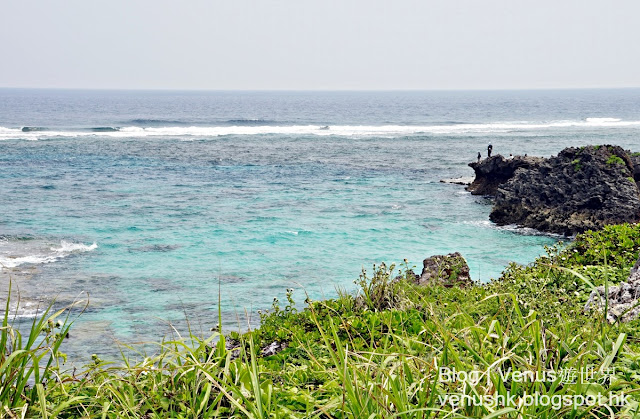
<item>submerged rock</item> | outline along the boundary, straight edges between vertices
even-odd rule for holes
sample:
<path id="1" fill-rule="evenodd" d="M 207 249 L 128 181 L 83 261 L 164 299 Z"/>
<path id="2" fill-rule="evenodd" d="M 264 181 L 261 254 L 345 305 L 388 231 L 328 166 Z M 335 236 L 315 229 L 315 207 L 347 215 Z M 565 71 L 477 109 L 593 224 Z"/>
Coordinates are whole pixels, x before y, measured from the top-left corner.
<path id="1" fill-rule="evenodd" d="M 22 127 L 21 131 L 24 132 L 29 132 L 46 131 L 47 129 L 48 128 L 40 127 L 30 127 L 24 126 L 26 127 Z"/>
<path id="2" fill-rule="evenodd" d="M 618 224 L 628 222 L 636 222 L 640 220 L 640 196 L 634 175 L 636 168 L 628 153 L 619 146 L 590 146 L 578 148 L 566 148 L 556 157 L 541 160 L 538 164 L 518 168 L 511 179 L 499 186 L 490 219 L 500 225 L 515 224 L 544 231 L 570 235 L 593 229 L 598 229 L 607 224 Z"/>
<path id="3" fill-rule="evenodd" d="M 458 178 L 453 178 L 441 179 L 440 182 L 443 183 L 454 184 L 468 186 L 474 181 L 474 177 L 460 177 Z"/>
<path id="4" fill-rule="evenodd" d="M 435 255 L 423 260 L 423 269 L 421 274 L 417 279 L 418 285 L 439 284 L 448 287 L 459 286 L 464 287 L 472 284 L 473 282 L 470 277 L 468 265 L 464 257 L 458 252 L 445 255 Z"/>
<path id="5" fill-rule="evenodd" d="M 639 258 L 626 281 L 616 286 L 612 286 L 608 288 L 608 302 L 607 299 L 607 294 L 604 286 L 599 287 L 592 291 L 588 300 L 584 308 L 585 312 L 598 311 L 604 310 L 606 301 L 607 311 L 607 320 L 613 324 L 617 321 L 626 322 L 636 319 L 640 316 L 640 258 Z"/>

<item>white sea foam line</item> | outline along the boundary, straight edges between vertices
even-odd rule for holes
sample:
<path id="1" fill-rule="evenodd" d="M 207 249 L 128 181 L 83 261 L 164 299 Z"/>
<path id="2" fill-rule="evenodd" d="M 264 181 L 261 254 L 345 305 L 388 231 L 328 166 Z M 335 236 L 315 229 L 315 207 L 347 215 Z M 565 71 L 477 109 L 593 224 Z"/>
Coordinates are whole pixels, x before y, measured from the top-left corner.
<path id="1" fill-rule="evenodd" d="M 17 303 L 11 302 L 9 307 L 10 317 L 25 318 L 32 318 L 43 311 L 42 301 L 31 301 L 22 299 Z"/>
<path id="2" fill-rule="evenodd" d="M 91 245 L 87 245 L 80 243 L 73 243 L 62 240 L 60 244 L 61 248 L 55 248 L 53 247 L 49 248 L 53 251 L 60 253 L 84 252 L 95 250 L 98 246 L 95 242 Z"/>
<path id="3" fill-rule="evenodd" d="M 59 258 L 55 256 L 39 256 L 31 255 L 33 256 L 15 257 L 0 257 L 0 268 L 14 268 L 24 264 L 44 264 L 52 262 Z"/>
<path id="4" fill-rule="evenodd" d="M 545 122 L 518 121 L 514 122 L 500 122 L 484 124 L 430 125 L 417 126 L 395 125 L 342 125 L 330 126 L 328 130 L 316 125 L 278 126 L 229 126 L 207 127 L 139 127 L 135 126 L 123 127 L 117 131 L 109 132 L 57 131 L 43 131 L 23 132 L 19 129 L 0 127 L 0 139 L 25 139 L 36 140 L 40 138 L 67 137 L 98 137 L 129 138 L 167 136 L 209 136 L 278 134 L 284 135 L 351 136 L 386 136 L 407 135 L 424 133 L 445 135 L 450 134 L 491 133 L 537 130 L 553 128 L 609 128 L 640 127 L 640 121 L 626 121 L 616 118 L 587 118 L 583 120 L 568 120 Z"/>
<path id="5" fill-rule="evenodd" d="M 607 118 L 609 117 L 597 118 L 594 117 L 590 118 L 586 118 L 587 123 L 604 123 L 621 122 L 622 120 L 618 118 Z"/>
<path id="6" fill-rule="evenodd" d="M 544 232 L 531 228 L 527 227 L 523 227 L 515 224 L 504 225 L 500 226 L 488 220 L 478 220 L 476 221 L 463 221 L 463 224 L 466 224 L 476 226 L 483 228 L 487 228 L 510 232 L 516 233 L 528 236 L 544 236 L 556 238 L 567 238 L 563 235 L 554 233 Z"/>
<path id="7" fill-rule="evenodd" d="M 49 250 L 54 253 L 45 254 L 41 252 L 37 254 L 16 257 L 12 256 L 0 256 L 0 268 L 14 268 L 26 264 L 44 264 L 51 263 L 68 256 L 73 253 L 78 253 L 87 252 L 95 250 L 98 246 L 95 242 L 91 245 L 87 245 L 80 243 L 71 243 L 64 240 L 60 242 L 60 247 L 50 247 Z"/>

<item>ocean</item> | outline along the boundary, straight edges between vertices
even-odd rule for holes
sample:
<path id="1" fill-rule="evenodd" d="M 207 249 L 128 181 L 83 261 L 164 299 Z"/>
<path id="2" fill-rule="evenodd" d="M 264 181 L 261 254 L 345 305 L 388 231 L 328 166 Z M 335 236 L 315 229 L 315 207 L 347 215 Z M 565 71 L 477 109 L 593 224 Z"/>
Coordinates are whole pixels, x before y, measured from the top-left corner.
<path id="1" fill-rule="evenodd" d="M 288 287 L 301 308 L 307 294 L 313 299 L 332 298 L 340 288 L 351 292 L 362 268 L 371 273 L 373 264 L 408 261 L 419 271 L 425 256 L 460 251 L 468 261 L 473 279 L 485 282 L 500 275 L 509 262 L 528 263 L 560 238 L 513 226 L 499 227 L 488 221 L 491 203 L 483 197 L 471 196 L 463 186 L 441 183 L 441 179 L 474 175 L 468 164 L 491 143 L 495 154 L 556 155 L 563 147 L 613 143 L 640 152 L 640 90 L 473 91 L 427 92 L 251 92 L 97 91 L 0 89 L 0 299 L 5 299 L 11 278 L 14 295 L 19 291 L 20 307 L 11 309 L 18 321 L 27 322 L 51 301 L 57 308 L 88 297 L 89 305 L 74 321 L 66 351 L 80 355 L 118 353 L 117 343 L 158 341 L 171 332 L 207 334 L 218 324 L 218 308 L 222 309 L 224 330 L 244 329 L 258 325 L 257 310 L 270 308 L 274 297 L 283 300 Z"/>

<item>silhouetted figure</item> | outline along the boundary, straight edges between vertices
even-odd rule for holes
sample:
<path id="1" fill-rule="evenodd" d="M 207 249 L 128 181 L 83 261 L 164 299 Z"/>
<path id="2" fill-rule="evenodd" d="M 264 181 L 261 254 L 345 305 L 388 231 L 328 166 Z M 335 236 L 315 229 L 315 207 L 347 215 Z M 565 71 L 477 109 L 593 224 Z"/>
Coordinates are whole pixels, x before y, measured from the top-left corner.
<path id="1" fill-rule="evenodd" d="M 489 144 L 488 147 L 488 157 L 491 157 L 492 150 L 493 148 L 492 144 Z"/>
<path id="2" fill-rule="evenodd" d="M 482 153 L 478 152 L 477 159 L 478 163 L 480 162 L 481 158 L 481 154 Z"/>

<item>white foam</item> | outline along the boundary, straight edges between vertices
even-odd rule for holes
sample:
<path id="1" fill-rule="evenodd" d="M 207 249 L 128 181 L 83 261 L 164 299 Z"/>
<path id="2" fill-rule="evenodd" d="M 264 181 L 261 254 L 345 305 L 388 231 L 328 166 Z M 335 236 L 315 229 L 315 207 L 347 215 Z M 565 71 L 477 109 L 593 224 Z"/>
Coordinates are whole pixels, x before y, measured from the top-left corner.
<path id="1" fill-rule="evenodd" d="M 22 318 L 33 318 L 42 313 L 46 309 L 41 301 L 33 300 L 27 300 L 20 298 L 17 302 L 11 301 L 9 305 L 9 317 Z M 7 302 L 2 302 L 3 306 Z"/>
<path id="2" fill-rule="evenodd" d="M 590 118 L 586 118 L 586 122 L 592 124 L 600 124 L 605 123 L 603 124 L 610 123 L 621 122 L 622 120 L 618 118 L 611 118 L 607 117 L 597 118 L 594 117 Z"/>
<path id="3" fill-rule="evenodd" d="M 545 232 L 534 229 L 528 227 L 524 227 L 514 224 L 500 226 L 488 220 L 477 220 L 475 221 L 465 221 L 462 223 L 484 228 L 488 228 L 497 230 L 510 232 L 522 235 L 529 236 L 543 236 L 556 238 L 560 239 L 566 237 L 560 234 Z"/>
<path id="4" fill-rule="evenodd" d="M 26 264 L 44 264 L 53 262 L 59 258 L 55 256 L 37 255 L 31 255 L 29 256 L 18 257 L 10 256 L 0 256 L 0 267 L 9 268 L 14 268 Z"/>
<path id="5" fill-rule="evenodd" d="M 0 254 L 0 269 L 4 268 L 11 269 L 25 264 L 34 265 L 40 265 L 55 262 L 72 254 L 87 252 L 95 250 L 98 246 L 95 242 L 89 246 L 82 243 L 75 243 L 64 241 L 60 241 L 60 247 L 30 247 L 27 251 L 23 250 L 14 251 L 6 250 Z"/>
<path id="6" fill-rule="evenodd" d="M 98 246 L 95 242 L 91 245 L 86 245 L 82 243 L 72 243 L 62 240 L 60 244 L 60 248 L 51 247 L 51 250 L 60 253 L 84 252 L 95 250 Z"/>
<path id="7" fill-rule="evenodd" d="M 532 131 L 559 128 L 598 129 L 628 127 L 640 127 L 640 120 L 627 121 L 611 117 L 590 117 L 583 120 L 563 120 L 534 122 L 530 121 L 519 121 L 497 122 L 482 124 L 417 125 L 335 125 L 326 130 L 320 125 L 303 125 L 283 126 L 261 125 L 211 126 L 191 126 L 143 127 L 133 126 L 123 127 L 116 131 L 99 132 L 87 131 L 64 131 L 60 130 L 23 132 L 19 129 L 0 127 L 0 140 L 13 139 L 21 139 L 34 140 L 46 138 L 89 137 L 130 138 L 157 137 L 215 137 L 233 135 L 266 135 L 270 134 L 283 135 L 343 136 L 352 137 L 368 137 L 373 136 L 392 137 L 423 134 L 436 135 L 458 135 L 504 133 L 516 131 Z"/>

